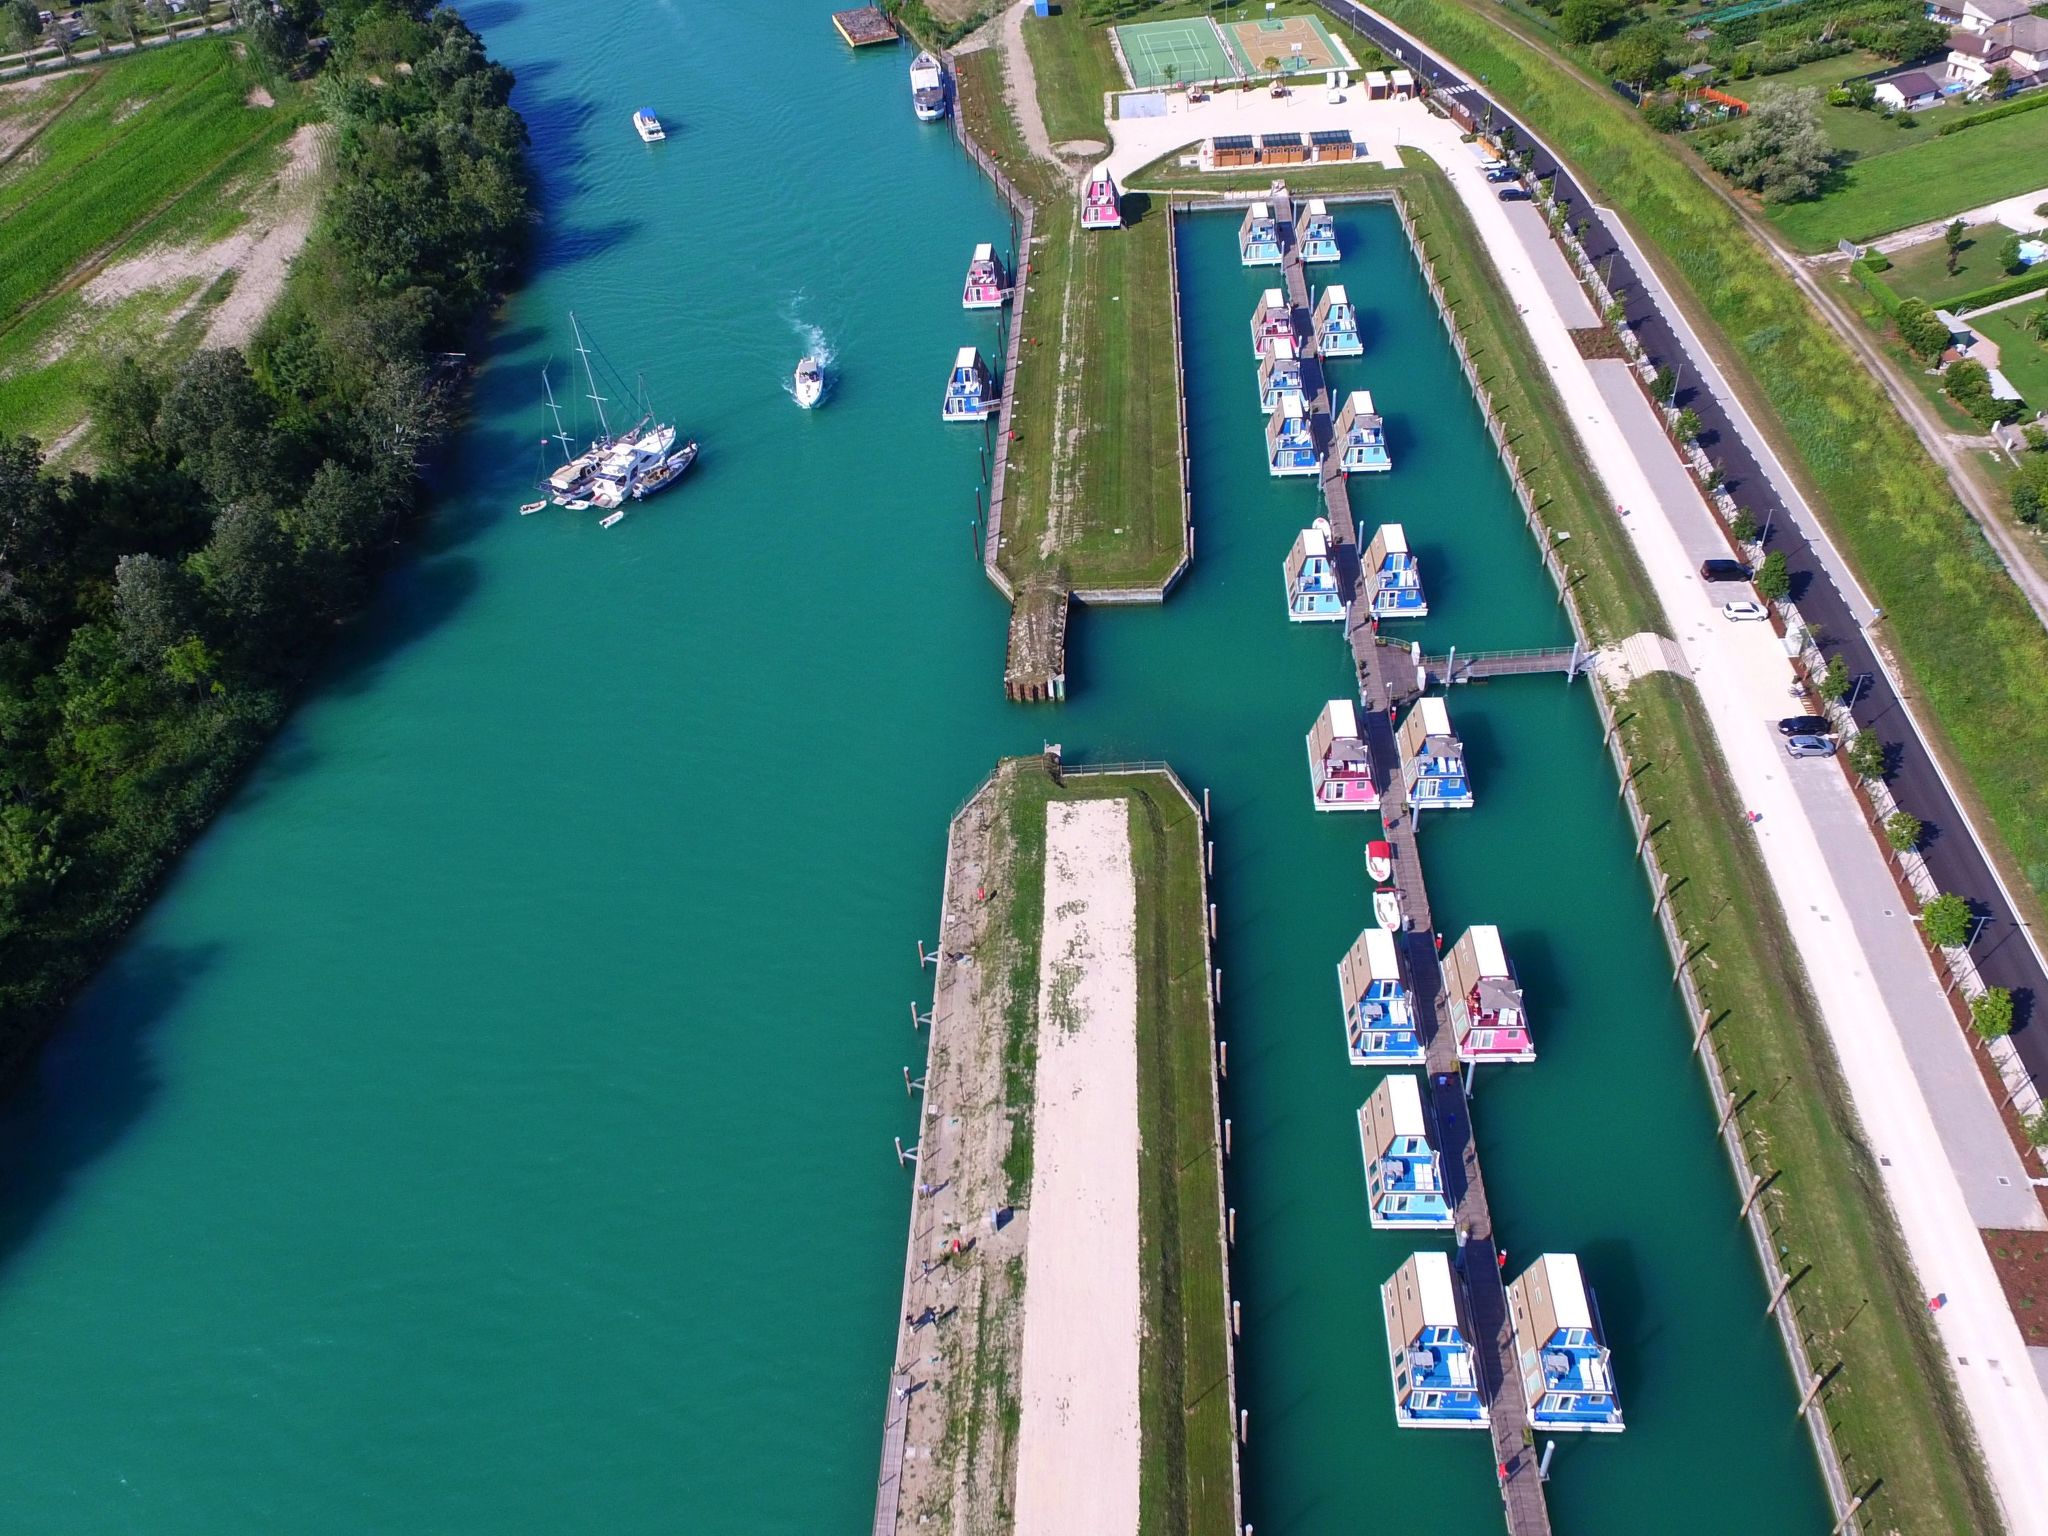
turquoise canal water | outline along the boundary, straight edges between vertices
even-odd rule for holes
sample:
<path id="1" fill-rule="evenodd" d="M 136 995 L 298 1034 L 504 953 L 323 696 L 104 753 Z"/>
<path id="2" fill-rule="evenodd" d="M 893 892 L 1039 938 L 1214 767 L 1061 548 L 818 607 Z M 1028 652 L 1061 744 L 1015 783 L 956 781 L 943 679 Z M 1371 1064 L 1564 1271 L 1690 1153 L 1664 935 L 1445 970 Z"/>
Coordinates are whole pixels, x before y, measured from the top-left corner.
<path id="1" fill-rule="evenodd" d="M 1279 565 L 1313 493 L 1263 475 L 1244 324 L 1260 278 L 1236 266 L 1228 221 L 1194 220 L 1184 247 L 1201 559 L 1166 609 L 1080 616 L 1069 706 L 1025 711 L 1001 700 L 1004 607 L 973 565 L 967 526 L 977 435 L 941 427 L 937 402 L 952 350 L 995 329 L 956 308 L 967 252 L 1008 224 L 947 137 L 908 114 L 904 51 L 850 55 L 811 6 L 645 5 L 578 15 L 502 0 L 471 13 L 519 77 L 549 211 L 530 285 L 510 306 L 433 526 L 228 812 L 187 861 L 0 1122 L 0 1421 L 10 1425 L 9 1525 L 20 1530 L 152 1533 L 574 1530 L 804 1532 L 858 1528 L 870 1511 L 909 1190 L 889 1142 L 914 1126 L 898 1070 L 923 1048 L 905 1018 L 936 912 L 946 818 L 999 756 L 1058 736 L 1076 756 L 1166 757 L 1215 796 L 1245 1340 L 1249 1515 L 1263 1532 L 1499 1529 L 1485 1439 L 1393 1431 L 1375 1293 L 1401 1248 L 1367 1229 L 1353 1114 L 1371 1079 L 1345 1065 L 1332 967 L 1365 918 L 1364 819 L 1309 811 L 1301 736 L 1347 672 L 1336 635 L 1283 622 Z M 1739 1489 L 1745 1529 L 1816 1530 L 1821 1502 L 1621 823 L 1586 695 L 1542 678 L 1457 694 L 1482 807 L 1428 826 L 1424 857 L 1445 922 L 1499 921 L 1529 982 L 1545 1059 L 1481 1081 L 1478 1130 L 1508 1250 L 1580 1250 L 1615 1334 L 1629 1433 L 1560 1449 L 1552 1504 L 1564 1533 L 1727 1530 L 1712 1489 Z M 1396 474 L 1360 494 L 1367 516 L 1398 506 L 1428 565 L 1435 640 L 1489 647 L 1556 640 L 1563 626 L 1389 215 L 1343 216 L 1373 352 L 1354 369 L 1392 418 Z M 562 513 L 518 519 L 538 438 L 537 369 L 567 355 L 569 310 L 706 448 L 687 483 L 609 533 Z M 811 324 L 839 356 L 828 408 L 800 414 L 783 392 Z M 672 125 L 666 145 L 642 147 L 626 117 L 646 103 Z"/>

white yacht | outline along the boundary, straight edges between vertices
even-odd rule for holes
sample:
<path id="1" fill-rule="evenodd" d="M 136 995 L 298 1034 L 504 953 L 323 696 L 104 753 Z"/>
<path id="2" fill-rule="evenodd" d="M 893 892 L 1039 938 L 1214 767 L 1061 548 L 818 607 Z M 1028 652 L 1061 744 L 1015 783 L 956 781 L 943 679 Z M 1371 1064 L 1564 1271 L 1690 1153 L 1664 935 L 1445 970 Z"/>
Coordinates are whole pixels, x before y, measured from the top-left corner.
<path id="1" fill-rule="evenodd" d="M 665 129 L 653 109 L 644 107 L 635 111 L 633 118 L 634 127 L 644 142 L 651 143 L 664 140 L 666 136 Z"/>
<path id="2" fill-rule="evenodd" d="M 947 111 L 947 89 L 943 65 L 928 51 L 921 51 L 909 66 L 915 116 L 921 121 L 930 122 L 942 119 Z"/>
<path id="3" fill-rule="evenodd" d="M 811 409 L 820 403 L 824 390 L 824 376 L 821 364 L 814 356 L 807 355 L 799 364 L 795 371 L 793 385 L 794 397 L 801 408 Z"/>
<path id="4" fill-rule="evenodd" d="M 640 499 L 673 483 L 695 459 L 699 446 L 693 439 L 679 443 L 676 426 L 658 422 L 650 412 L 625 431 L 613 433 L 591 362 L 591 353 L 572 311 L 570 318 L 585 372 L 589 398 L 595 408 L 601 432 L 581 454 L 570 454 L 571 443 L 545 371 L 543 375 L 547 404 L 556 428 L 551 437 L 560 444 L 563 461 L 540 485 L 541 493 L 556 505 L 575 510 L 598 508 L 609 514 L 601 520 L 607 528 L 620 520 L 627 499 Z"/>

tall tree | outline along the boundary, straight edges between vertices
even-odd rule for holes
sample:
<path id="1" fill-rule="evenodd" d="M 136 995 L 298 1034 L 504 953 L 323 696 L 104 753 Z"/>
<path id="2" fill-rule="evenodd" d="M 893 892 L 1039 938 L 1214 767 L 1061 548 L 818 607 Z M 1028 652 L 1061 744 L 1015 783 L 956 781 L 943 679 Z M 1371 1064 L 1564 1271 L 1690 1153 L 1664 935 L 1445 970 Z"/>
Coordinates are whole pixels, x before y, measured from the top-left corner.
<path id="1" fill-rule="evenodd" d="M 1707 151 L 1707 161 L 1737 185 L 1761 194 L 1766 202 L 1794 201 L 1816 195 L 1833 163 L 1833 151 L 1820 124 L 1815 92 L 1772 88 L 1762 93 L 1738 132 Z"/>

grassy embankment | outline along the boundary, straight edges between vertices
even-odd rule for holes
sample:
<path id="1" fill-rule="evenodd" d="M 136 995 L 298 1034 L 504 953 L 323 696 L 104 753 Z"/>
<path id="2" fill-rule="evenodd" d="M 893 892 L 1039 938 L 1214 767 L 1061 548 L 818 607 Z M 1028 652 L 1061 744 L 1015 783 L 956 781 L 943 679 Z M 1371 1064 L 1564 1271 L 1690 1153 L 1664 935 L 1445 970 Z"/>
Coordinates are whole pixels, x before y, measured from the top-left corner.
<path id="1" fill-rule="evenodd" d="M 1886 615 L 1883 641 L 1902 664 L 1943 755 L 1957 768 L 2023 903 L 2038 909 L 2048 886 L 2048 780 L 2037 767 L 2048 755 L 2048 699 L 2037 680 L 2048 672 L 2048 636 L 1919 441 L 1872 378 L 1722 200 L 1631 111 L 1507 32 L 1477 5 L 1388 0 L 1382 9 L 1471 72 L 1487 74 L 1493 90 L 1551 142 L 1570 146 L 1574 169 L 1625 215 L 1638 238 L 1663 254 L 1664 273 L 1680 303 L 1709 330 L 1730 339 L 1721 357 L 1734 385 L 1755 403 L 1757 416 Z"/>
<path id="2" fill-rule="evenodd" d="M 1079 590 L 1159 587 L 1172 574 L 1184 549 L 1166 223 L 1163 210 L 1138 197 L 1125 203 L 1126 229 L 1083 235 L 1078 224 L 1077 158 L 1073 170 L 1048 165 L 1028 153 L 1004 95 L 1001 58 L 993 48 L 959 58 L 961 109 L 968 127 L 1037 209 L 1009 464 L 1000 566 L 1017 591 L 1045 585 Z M 1100 100 L 1115 78 L 1105 32 L 1064 14 L 1024 23 L 1052 140 L 1106 139 Z"/>
<path id="3" fill-rule="evenodd" d="M 1765 1197 L 1789 1273 L 1812 1264 L 1793 1292 L 1810 1359 L 1823 1371 L 1839 1359 L 1845 1367 L 1827 1393 L 1830 1418 L 1856 1486 L 1884 1479 L 1865 1507 L 1881 1525 L 1909 1532 L 1996 1528 L 1942 1361 L 1858 1131 L 1779 904 L 1743 816 L 1698 694 L 1689 683 L 1661 674 L 1636 682 L 1616 704 L 1679 929 L 1694 953 L 1691 974 L 1716 1023 L 1715 1041 L 1732 1093 L 1759 1092 L 1742 1114 L 1754 1167 L 1784 1170 Z M 1571 564 L 1572 594 L 1590 635 L 1603 639 L 1669 627 L 1509 298 L 1466 213 L 1439 173 L 1410 151 L 1411 168 L 1397 173 L 1367 165 L 1288 178 L 1307 192 L 1395 186 L 1406 200 L 1495 406 L 1507 423 L 1544 523 L 1572 535 L 1561 547 Z M 1176 183 L 1171 156 L 1136 179 L 1153 186 Z M 1203 177 L 1199 185 L 1229 188 L 1232 178 Z"/>
<path id="4" fill-rule="evenodd" d="M 1201 874 L 1202 834 L 1198 815 L 1163 772 L 1067 777 L 1057 786 L 1039 759 L 1003 764 L 1002 815 L 1008 863 L 998 883 L 1010 893 L 1002 927 L 988 939 L 995 952 L 978 958 L 1008 978 L 1006 1099 L 1012 1104 L 1029 1103 L 1035 1060 L 1039 944 L 1042 935 L 1045 808 L 1051 800 L 1127 798 L 1137 902 L 1139 1175 L 1145 1347 L 1141 1355 L 1141 1536 L 1223 1536 L 1234 1529 L 1233 1432 L 1229 1411 L 1227 1323 L 1215 1140 L 1214 1061 Z M 1020 1120 L 1008 1165 L 1013 1199 L 1026 1201 L 1030 1187 L 1029 1126 Z"/>
<path id="5" fill-rule="evenodd" d="M 121 58 L 54 78 L 31 93 L 8 92 L 11 133 L 36 136 L 0 169 L 0 430 L 56 441 L 85 419 L 87 395 L 108 360 L 126 350 L 177 360 L 197 345 L 230 281 L 220 275 L 168 269 L 161 280 L 97 303 L 80 292 L 98 272 L 153 248 L 208 244 L 232 233 L 247 219 L 246 196 L 269 177 L 284 141 L 312 114 L 292 99 L 270 109 L 247 105 L 257 79 L 224 40 L 205 40 Z"/>

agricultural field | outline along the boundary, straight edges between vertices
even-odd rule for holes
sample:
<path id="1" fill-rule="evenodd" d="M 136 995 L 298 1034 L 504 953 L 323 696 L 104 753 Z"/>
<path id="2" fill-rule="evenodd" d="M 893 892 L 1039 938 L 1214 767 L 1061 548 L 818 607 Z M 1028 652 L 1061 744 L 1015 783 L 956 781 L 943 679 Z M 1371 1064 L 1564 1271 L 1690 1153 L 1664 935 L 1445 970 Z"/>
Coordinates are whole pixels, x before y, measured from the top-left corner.
<path id="1" fill-rule="evenodd" d="M 106 362 L 125 353 L 154 352 L 177 356 L 207 343 L 231 344 L 245 338 L 280 284 L 285 267 L 309 229 L 321 146 L 309 104 L 296 97 L 275 105 L 231 41 L 209 38 L 0 87 L 0 434 L 28 433 L 64 460 L 79 451 L 89 392 Z"/>

